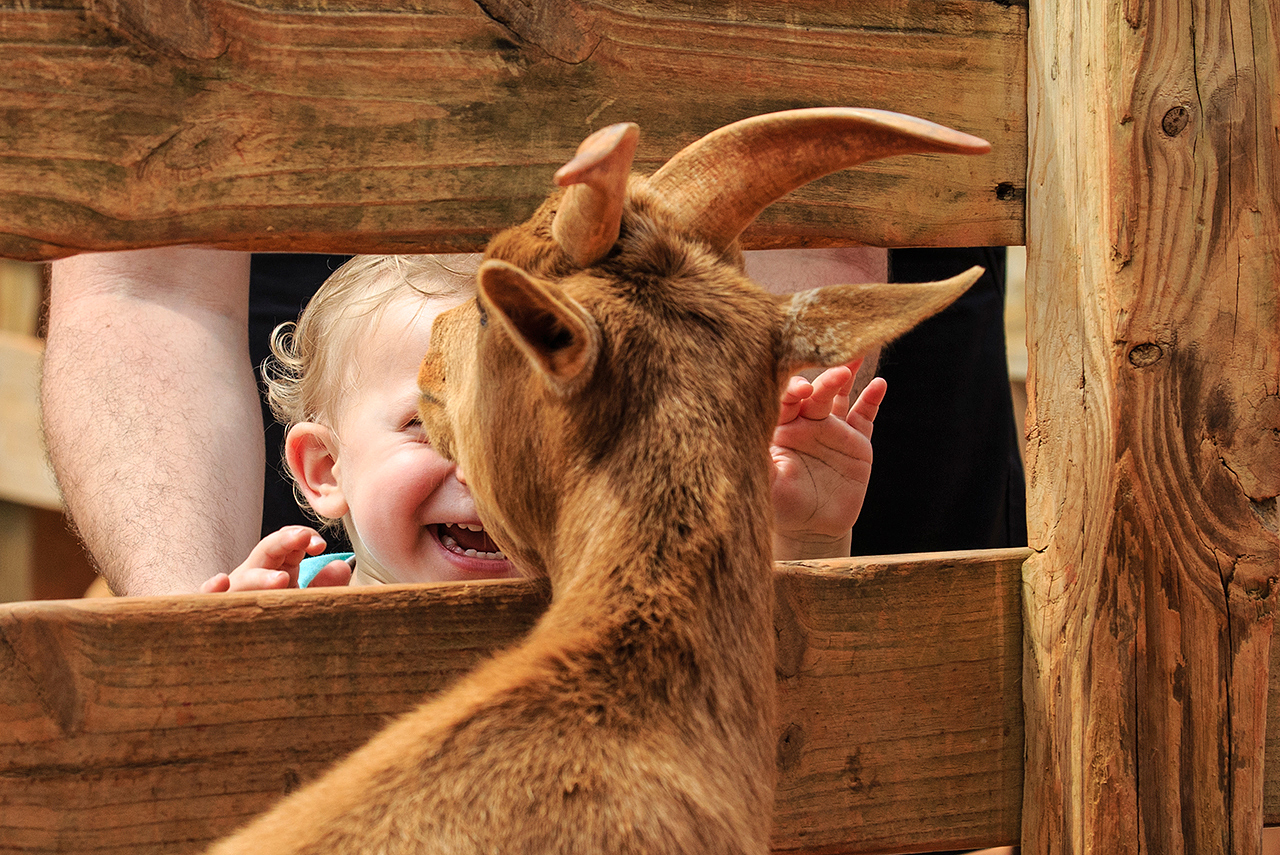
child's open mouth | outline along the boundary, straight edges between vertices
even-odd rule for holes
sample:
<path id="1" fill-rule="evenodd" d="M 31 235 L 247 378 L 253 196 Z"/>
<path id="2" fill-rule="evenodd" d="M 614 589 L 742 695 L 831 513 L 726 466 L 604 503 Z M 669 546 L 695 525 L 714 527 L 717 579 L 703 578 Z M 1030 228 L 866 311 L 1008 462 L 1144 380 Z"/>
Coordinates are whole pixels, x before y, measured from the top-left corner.
<path id="1" fill-rule="evenodd" d="M 461 524 L 436 524 L 432 526 L 440 543 L 451 552 L 471 558 L 490 560 L 503 560 L 507 558 L 480 525 Z"/>

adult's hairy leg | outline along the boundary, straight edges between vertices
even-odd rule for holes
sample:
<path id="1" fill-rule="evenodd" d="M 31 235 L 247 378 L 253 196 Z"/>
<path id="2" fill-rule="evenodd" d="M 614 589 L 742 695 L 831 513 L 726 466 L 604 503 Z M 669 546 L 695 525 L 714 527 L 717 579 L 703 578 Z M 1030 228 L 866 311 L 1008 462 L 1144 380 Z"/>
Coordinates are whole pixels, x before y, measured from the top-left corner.
<path id="1" fill-rule="evenodd" d="M 247 330 L 249 255 L 189 246 L 135 251 L 79 255 L 53 263 L 49 323 L 41 391 L 44 425 L 52 463 L 70 514 L 102 574 L 117 594 L 137 595 L 195 591 L 208 576 L 237 566 L 258 540 L 264 458 L 261 418 L 249 355 Z"/>

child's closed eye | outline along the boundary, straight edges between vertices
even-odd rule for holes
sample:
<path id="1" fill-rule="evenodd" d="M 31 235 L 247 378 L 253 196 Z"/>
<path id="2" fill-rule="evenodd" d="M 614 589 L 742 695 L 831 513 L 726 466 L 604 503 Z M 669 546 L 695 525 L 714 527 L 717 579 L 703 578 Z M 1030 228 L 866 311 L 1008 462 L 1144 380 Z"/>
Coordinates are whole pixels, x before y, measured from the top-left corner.
<path id="1" fill-rule="evenodd" d="M 428 441 L 424 431 L 422 422 L 420 416 L 414 415 L 406 420 L 401 426 L 400 431 L 409 435 L 414 441 L 427 443 Z"/>

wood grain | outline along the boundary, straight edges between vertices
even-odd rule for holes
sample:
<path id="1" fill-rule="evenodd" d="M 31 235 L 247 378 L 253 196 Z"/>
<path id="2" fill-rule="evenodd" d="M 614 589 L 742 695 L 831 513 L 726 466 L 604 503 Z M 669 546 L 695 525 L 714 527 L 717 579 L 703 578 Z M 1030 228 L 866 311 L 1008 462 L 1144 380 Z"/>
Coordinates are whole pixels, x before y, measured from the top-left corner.
<path id="1" fill-rule="evenodd" d="M 277 0 L 88 1 L 32 0 L 0 7 L 0 254 L 37 260 L 91 250 L 194 242 L 258 250 L 353 251 L 474 250 L 496 230 L 523 220 L 551 188 L 551 175 L 590 131 L 616 121 L 638 121 L 643 132 L 636 166 L 647 172 L 703 133 L 749 115 L 792 107 L 823 105 L 869 106 L 916 114 L 985 137 L 995 146 L 988 157 L 916 156 L 893 159 L 813 184 L 767 212 L 747 240 L 756 246 L 868 243 L 884 245 L 1021 243 L 1025 165 L 1025 7 L 977 0 L 832 5 L 824 0 L 655 4 L 631 0 L 568 3 L 449 0 L 408 3 Z"/>
<path id="2" fill-rule="evenodd" d="M 1024 850 L 1040 853 L 1257 853 L 1264 807 L 1263 755 L 1271 640 L 1280 566 L 1276 497 L 1280 489 L 1280 212 L 1277 207 L 1277 40 L 1280 2 L 1115 2 L 1035 6 L 1031 17 L 1028 272 L 1031 393 L 1029 517 L 1034 554 L 1026 569 L 1027 796 L 1024 805 Z"/>
<path id="3" fill-rule="evenodd" d="M 779 782 L 774 847 L 786 851 L 858 853 L 908 852 L 976 848 L 1017 842 L 1021 792 L 1022 722 L 1020 698 L 1020 566 L 1027 553 L 1021 549 L 860 559 L 780 565 L 777 616 L 780 703 Z"/>
<path id="4" fill-rule="evenodd" d="M 0 852 L 189 853 L 246 820 L 359 744 L 385 723 L 528 629 L 545 606 L 545 593 L 533 583 L 492 582 L 469 585 L 417 586 L 216 596 L 24 603 L 0 608 Z M 778 852 L 906 852 L 924 840 L 946 846 L 986 845 L 1016 841 L 1021 783 L 1021 732 L 1019 572 L 1026 550 L 779 565 L 779 793 L 774 844 Z"/>

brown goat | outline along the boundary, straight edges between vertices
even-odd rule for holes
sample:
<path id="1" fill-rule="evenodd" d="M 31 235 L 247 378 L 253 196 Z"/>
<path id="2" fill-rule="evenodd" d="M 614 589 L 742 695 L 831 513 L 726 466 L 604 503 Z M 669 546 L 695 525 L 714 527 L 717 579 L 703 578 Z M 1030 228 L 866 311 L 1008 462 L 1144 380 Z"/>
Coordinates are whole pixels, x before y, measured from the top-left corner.
<path id="1" fill-rule="evenodd" d="M 987 149 L 984 141 L 897 114 L 837 108 L 772 114 L 726 127 L 681 152 L 651 178 L 628 177 L 637 136 L 635 125 L 615 125 L 590 137 L 557 179 L 570 187 L 549 199 L 527 223 L 495 237 L 480 270 L 478 298 L 439 317 L 420 376 L 426 432 L 442 454 L 459 461 L 488 530 L 514 560 L 550 578 L 553 603 L 525 642 L 483 665 L 451 691 L 401 719 L 329 773 L 223 844 L 214 852 L 541 853 L 765 853 L 768 847 L 774 780 L 774 669 L 769 440 L 779 412 L 780 383 L 795 369 L 841 364 L 897 335 L 950 302 L 978 277 L 980 269 L 934 285 L 841 285 L 780 299 L 759 290 L 742 272 L 736 237 L 772 200 L 821 175 L 875 157 L 914 151 L 973 153 Z"/>

